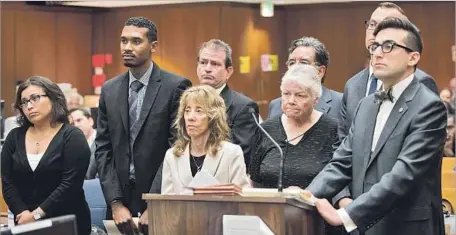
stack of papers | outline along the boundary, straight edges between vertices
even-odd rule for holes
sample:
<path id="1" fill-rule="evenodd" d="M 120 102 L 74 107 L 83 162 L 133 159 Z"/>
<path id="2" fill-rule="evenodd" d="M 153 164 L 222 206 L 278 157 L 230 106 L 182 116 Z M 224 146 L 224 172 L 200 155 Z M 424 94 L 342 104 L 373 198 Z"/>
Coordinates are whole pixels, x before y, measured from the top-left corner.
<path id="1" fill-rule="evenodd" d="M 241 187 L 237 185 L 233 184 L 223 184 L 219 185 L 206 186 L 198 187 L 194 187 L 190 188 L 193 190 L 194 195 L 218 195 L 229 196 L 240 195 L 242 191 Z"/>

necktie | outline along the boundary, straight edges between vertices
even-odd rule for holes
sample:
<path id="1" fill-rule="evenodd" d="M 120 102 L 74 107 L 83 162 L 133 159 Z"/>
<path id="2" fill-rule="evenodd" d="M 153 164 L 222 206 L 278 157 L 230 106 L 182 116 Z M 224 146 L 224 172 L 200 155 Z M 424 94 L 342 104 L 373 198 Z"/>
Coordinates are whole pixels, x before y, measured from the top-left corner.
<path id="1" fill-rule="evenodd" d="M 394 98 L 392 94 L 392 89 L 390 88 L 385 91 L 378 91 L 375 93 L 375 97 L 378 101 L 382 102 L 386 100 L 390 100 L 388 101 L 392 102 L 394 101 Z"/>
<path id="2" fill-rule="evenodd" d="M 373 93 L 377 90 L 377 83 L 378 79 L 376 78 L 374 74 L 372 74 L 371 77 L 371 83 L 370 83 L 368 95 L 372 94 Z"/>
<path id="3" fill-rule="evenodd" d="M 140 82 L 137 80 L 136 80 L 132 82 L 130 86 L 130 95 L 128 100 L 129 104 L 129 115 L 130 131 L 131 131 L 137 119 L 137 103 L 138 105 L 137 99 L 138 93 L 140 90 L 144 85 Z"/>
<path id="4" fill-rule="evenodd" d="M 129 132 L 130 137 L 129 141 L 130 149 L 130 176 L 129 178 L 134 180 L 135 178 L 135 173 L 133 161 L 133 147 L 134 141 L 138 132 L 138 128 L 135 128 L 138 115 L 137 114 L 137 110 L 138 102 L 137 98 L 139 92 L 144 85 L 140 82 L 136 80 L 131 83 L 130 88 L 130 95 L 128 99 L 129 105 L 129 124 L 130 134 Z"/>

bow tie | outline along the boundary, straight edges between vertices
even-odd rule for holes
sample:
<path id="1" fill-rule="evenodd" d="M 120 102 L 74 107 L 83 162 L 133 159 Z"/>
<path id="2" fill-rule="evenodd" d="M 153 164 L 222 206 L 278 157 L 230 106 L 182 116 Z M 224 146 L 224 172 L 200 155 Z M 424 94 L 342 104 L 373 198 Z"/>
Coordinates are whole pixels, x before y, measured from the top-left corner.
<path id="1" fill-rule="evenodd" d="M 392 94 L 392 89 L 390 88 L 385 91 L 377 91 L 375 94 L 375 99 L 381 102 L 386 101 L 384 100 L 389 100 L 390 102 L 394 102 L 394 98 Z"/>

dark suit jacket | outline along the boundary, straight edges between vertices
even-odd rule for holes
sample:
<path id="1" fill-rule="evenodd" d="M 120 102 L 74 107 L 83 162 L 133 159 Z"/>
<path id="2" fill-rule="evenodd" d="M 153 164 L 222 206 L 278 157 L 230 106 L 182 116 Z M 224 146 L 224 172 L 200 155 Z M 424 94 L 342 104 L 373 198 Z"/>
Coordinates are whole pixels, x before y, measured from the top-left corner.
<path id="1" fill-rule="evenodd" d="M 322 86 L 322 94 L 318 101 L 317 105 L 316 105 L 315 109 L 323 113 L 327 113 L 331 117 L 339 120 L 340 109 L 342 97 L 342 93 L 332 90 Z M 269 107 L 268 119 L 272 117 L 277 116 L 282 114 L 281 101 L 281 97 L 275 99 L 270 102 Z"/>
<path id="2" fill-rule="evenodd" d="M 412 82 L 405 90 L 395 104 L 379 138 L 375 149 L 371 155 L 372 140 L 379 104 L 372 95 L 361 100 L 357 109 L 354 114 L 354 120 L 348 135 L 336 151 L 331 161 L 317 176 L 308 188 L 317 197 L 332 197 L 351 182 L 354 201 L 344 208 L 350 217 L 356 223 L 359 232 L 363 232 L 367 235 L 379 235 L 390 234 L 413 235 L 417 234 L 440 235 L 444 234 L 441 194 L 441 172 L 442 150 L 446 137 L 446 111 L 444 105 L 434 93 L 414 78 Z"/>
<path id="3" fill-rule="evenodd" d="M 97 165 L 95 157 L 95 153 L 96 147 L 95 142 L 93 142 L 90 147 L 91 154 L 90 159 L 89 166 L 86 175 L 85 179 L 87 179 L 87 180 L 96 178 L 97 172 Z"/>
<path id="4" fill-rule="evenodd" d="M 340 140 L 341 140 L 347 135 L 354 116 L 354 112 L 360 100 L 365 97 L 367 87 L 367 83 L 369 78 L 369 70 L 370 69 L 366 68 L 355 75 L 348 80 L 345 85 L 341 106 L 340 111 L 340 118 L 339 122 L 338 133 Z M 438 94 L 437 86 L 433 78 L 429 75 L 420 69 L 416 69 L 415 74 L 416 78 L 436 94 Z"/>
<path id="5" fill-rule="evenodd" d="M 259 116 L 259 109 L 258 104 L 248 97 L 242 94 L 231 89 L 227 86 L 222 90 L 220 95 L 223 97 L 227 110 L 227 115 L 229 127 L 231 128 L 231 138 L 233 143 L 240 145 L 243 151 L 244 155 L 245 162 L 248 170 L 250 163 L 250 157 L 252 153 L 253 145 L 258 135 L 258 129 L 250 112 L 249 111 L 250 107 L 254 109 L 257 120 Z"/>
<path id="6" fill-rule="evenodd" d="M 75 214 L 77 218 L 77 223 L 79 234 L 90 234 L 90 212 L 85 197 L 83 189 L 84 177 L 86 173 L 90 157 L 90 150 L 84 135 L 78 128 L 65 123 L 52 140 L 41 159 L 35 171 L 32 171 L 26 155 L 25 138 L 27 128 L 21 127 L 13 129 L 8 135 L 2 150 L 1 159 L 1 169 L 3 192 L 6 203 L 15 216 L 27 209 L 32 211 L 40 206 L 46 214 L 47 218 L 71 214 Z"/>
<path id="7" fill-rule="evenodd" d="M 175 135 L 172 125 L 177 113 L 180 97 L 184 90 L 191 86 L 191 82 L 184 78 L 161 69 L 155 63 L 146 92 L 138 121 L 140 130 L 134 140 L 134 162 L 136 182 L 136 187 L 141 193 L 149 191 L 153 179 L 167 151 L 173 143 Z M 108 81 L 103 85 L 100 97 L 97 125 L 96 150 L 95 155 L 97 162 L 100 180 L 105 198 L 108 204 L 114 200 L 121 200 L 126 207 L 132 199 L 128 197 L 129 191 L 129 153 L 129 127 L 128 104 L 129 77 L 127 72 Z M 145 202 L 141 200 L 141 210 L 145 210 L 146 206 Z"/>

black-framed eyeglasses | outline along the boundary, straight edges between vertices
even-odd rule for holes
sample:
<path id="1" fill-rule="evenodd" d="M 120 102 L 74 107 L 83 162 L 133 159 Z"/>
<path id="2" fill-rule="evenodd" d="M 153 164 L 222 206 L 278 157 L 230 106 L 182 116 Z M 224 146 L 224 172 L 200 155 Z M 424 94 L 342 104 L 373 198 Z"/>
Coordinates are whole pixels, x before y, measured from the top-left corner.
<path id="1" fill-rule="evenodd" d="M 369 46 L 369 53 L 372 54 L 376 51 L 378 47 L 381 47 L 382 52 L 385 53 L 390 53 L 394 48 L 395 47 L 399 47 L 404 49 L 409 52 L 413 52 L 414 50 L 410 48 L 399 44 L 393 41 L 386 41 L 381 44 L 376 42 L 375 42 Z"/>
<path id="2" fill-rule="evenodd" d="M 374 20 L 366 20 L 364 21 L 365 27 L 365 28 L 370 30 L 374 30 L 378 24 L 379 23 Z"/>
<path id="3" fill-rule="evenodd" d="M 39 102 L 42 96 L 43 97 L 47 97 L 47 95 L 45 94 L 32 94 L 29 99 L 23 98 L 20 103 L 21 108 L 26 108 L 29 102 L 31 103 L 29 104 L 35 104 Z"/>

